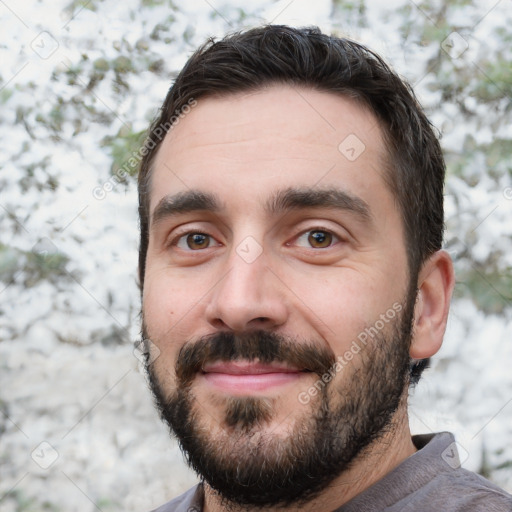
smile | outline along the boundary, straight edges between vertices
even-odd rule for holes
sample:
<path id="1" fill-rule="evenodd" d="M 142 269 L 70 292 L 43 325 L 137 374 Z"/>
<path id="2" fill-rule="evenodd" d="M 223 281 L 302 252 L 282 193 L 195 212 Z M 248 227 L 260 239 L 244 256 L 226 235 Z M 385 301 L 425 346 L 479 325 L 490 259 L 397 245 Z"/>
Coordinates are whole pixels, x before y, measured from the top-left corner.
<path id="1" fill-rule="evenodd" d="M 267 364 L 248 362 L 217 362 L 204 366 L 202 374 L 207 383 L 217 389 L 229 392 L 236 395 L 242 395 L 251 392 L 262 391 L 296 382 L 302 377 L 306 371 L 296 368 L 290 367 L 283 363 Z"/>

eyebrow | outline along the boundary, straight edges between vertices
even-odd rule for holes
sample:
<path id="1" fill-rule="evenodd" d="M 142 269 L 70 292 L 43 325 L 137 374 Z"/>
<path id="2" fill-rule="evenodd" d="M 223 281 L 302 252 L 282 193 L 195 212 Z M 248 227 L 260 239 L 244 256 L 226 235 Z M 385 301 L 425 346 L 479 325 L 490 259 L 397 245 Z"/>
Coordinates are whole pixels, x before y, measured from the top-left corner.
<path id="1" fill-rule="evenodd" d="M 273 215 L 282 214 L 290 211 L 310 208 L 314 209 L 329 208 L 347 211 L 354 214 L 367 223 L 371 223 L 372 217 L 369 206 L 364 200 L 345 191 L 333 188 L 318 189 L 296 188 L 288 188 L 275 193 L 266 204 L 266 210 Z M 219 201 L 215 195 L 197 190 L 190 190 L 173 195 L 164 196 L 157 205 L 151 217 L 151 224 L 155 225 L 169 217 L 199 211 L 204 211 L 216 213 L 223 209 Z"/>
<path id="2" fill-rule="evenodd" d="M 151 224 L 154 225 L 166 218 L 181 214 L 197 211 L 201 211 L 218 212 L 221 208 L 219 202 L 215 196 L 211 194 L 199 191 L 189 190 L 191 191 L 182 192 L 175 195 L 168 195 L 163 197 L 156 206 L 151 217 Z"/>
<path id="3" fill-rule="evenodd" d="M 371 223 L 373 219 L 369 205 L 361 198 L 353 195 L 343 190 L 334 188 L 316 189 L 289 188 L 284 190 L 276 192 L 267 205 L 267 209 L 270 213 L 275 214 L 283 213 L 292 210 L 296 210 L 308 208 L 329 208 L 347 211 L 354 214 L 366 223 Z"/>

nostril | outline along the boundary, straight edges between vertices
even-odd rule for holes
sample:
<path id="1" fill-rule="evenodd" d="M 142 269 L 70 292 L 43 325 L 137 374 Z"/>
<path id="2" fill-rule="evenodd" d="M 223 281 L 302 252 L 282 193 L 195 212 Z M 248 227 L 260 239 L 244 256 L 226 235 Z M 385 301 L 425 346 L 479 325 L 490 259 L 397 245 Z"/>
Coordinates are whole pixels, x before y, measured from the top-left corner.
<path id="1" fill-rule="evenodd" d="M 220 318 L 216 318 L 211 321 L 211 324 L 215 327 L 219 329 L 225 329 L 229 328 L 225 322 L 221 319 Z"/>

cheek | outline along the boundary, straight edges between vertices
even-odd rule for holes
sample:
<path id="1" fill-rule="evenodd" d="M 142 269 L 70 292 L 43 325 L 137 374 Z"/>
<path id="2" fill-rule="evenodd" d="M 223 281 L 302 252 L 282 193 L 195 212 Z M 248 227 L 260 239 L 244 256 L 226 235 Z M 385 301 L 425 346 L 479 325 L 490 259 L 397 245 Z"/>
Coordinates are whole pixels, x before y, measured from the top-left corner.
<path id="1" fill-rule="evenodd" d="M 298 299 L 328 323 L 352 316 L 347 314 L 356 310 L 362 315 L 365 311 L 358 306 L 363 303 L 369 306 L 368 297 L 368 288 L 367 279 L 359 273 L 345 268 L 333 268 L 306 274 L 297 275 L 290 279 L 294 283 L 293 290 Z"/>
<path id="2" fill-rule="evenodd" d="M 361 332 L 367 327 L 374 324 L 381 314 L 385 313 L 401 296 L 397 290 L 392 290 L 390 284 L 384 286 L 383 282 L 353 270 L 338 268 L 333 270 L 330 276 L 312 276 L 295 280 L 294 294 L 297 298 L 296 307 L 300 316 L 313 326 L 318 333 L 329 342 L 330 347 L 337 355 L 345 352 Z M 376 282 L 380 282 L 380 286 L 376 286 Z"/>
<path id="3" fill-rule="evenodd" d="M 181 324 L 187 311 L 185 301 L 183 297 L 183 291 L 175 286 L 171 286 L 164 278 L 156 279 L 149 279 L 145 282 L 142 305 L 144 320 L 149 338 L 158 348 L 162 356 L 168 361 L 169 357 L 173 357 L 178 348 L 177 344 L 175 340 L 180 339 Z"/>
<path id="4" fill-rule="evenodd" d="M 162 281 L 157 279 L 146 279 L 144 287 L 142 304 L 144 320 L 150 334 L 156 338 L 160 337 L 160 332 L 167 328 L 174 313 L 172 306 L 169 302 L 169 295 L 164 293 L 165 287 Z"/>
<path id="5" fill-rule="evenodd" d="M 169 326 L 174 324 L 185 315 L 193 303 L 198 301 L 198 293 L 196 287 L 188 279 L 180 279 L 180 276 L 175 275 L 165 268 L 160 268 L 147 273 L 145 281 L 143 296 L 143 307 L 145 318 L 147 324 L 154 324 L 155 327 L 161 326 L 162 328 L 169 329 Z"/>

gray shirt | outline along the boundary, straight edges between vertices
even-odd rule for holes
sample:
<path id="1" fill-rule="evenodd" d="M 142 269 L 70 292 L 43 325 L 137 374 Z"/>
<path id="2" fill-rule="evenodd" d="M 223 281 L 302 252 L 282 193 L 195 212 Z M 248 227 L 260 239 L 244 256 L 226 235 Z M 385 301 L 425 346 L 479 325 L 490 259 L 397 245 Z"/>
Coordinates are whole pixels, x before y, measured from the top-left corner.
<path id="1" fill-rule="evenodd" d="M 437 434 L 413 436 L 413 441 L 418 451 L 373 485 L 333 512 L 512 512 L 512 496 L 479 475 L 461 468 L 456 444 L 452 434 L 446 432 Z M 204 497 L 202 485 L 198 484 L 187 492 L 152 512 L 202 512 Z"/>

